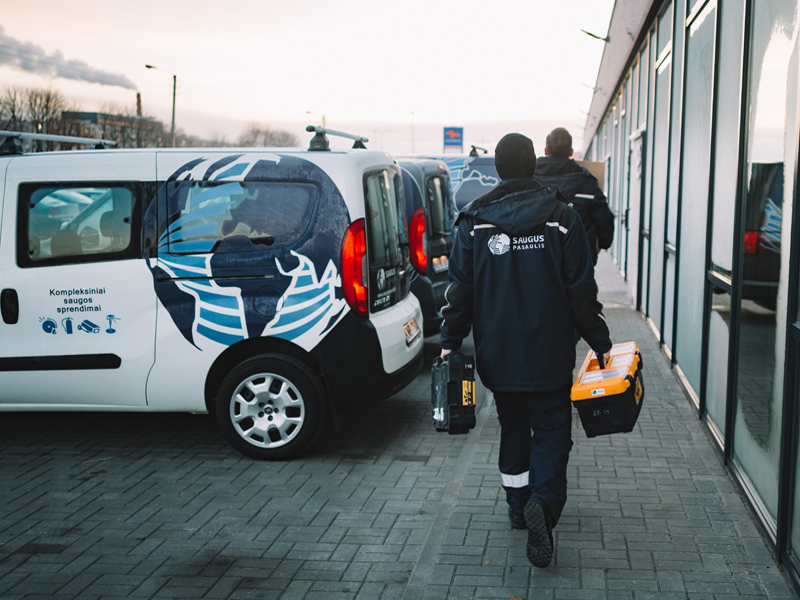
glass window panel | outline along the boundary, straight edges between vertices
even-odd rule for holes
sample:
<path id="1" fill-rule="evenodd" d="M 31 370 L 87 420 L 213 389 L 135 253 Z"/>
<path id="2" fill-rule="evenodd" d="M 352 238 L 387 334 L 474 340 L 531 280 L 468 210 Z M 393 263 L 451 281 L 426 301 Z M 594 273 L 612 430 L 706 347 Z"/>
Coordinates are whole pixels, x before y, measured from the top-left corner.
<path id="1" fill-rule="evenodd" d="M 639 115 L 638 121 L 639 126 L 643 125 L 647 122 L 648 92 L 648 88 L 651 70 L 650 45 L 646 43 L 644 48 L 640 54 L 640 70 L 638 95 Z"/>
<path id="2" fill-rule="evenodd" d="M 311 219 L 317 195 L 315 184 L 260 181 L 224 182 L 198 181 L 181 181 L 170 188 L 168 203 L 173 219 L 165 233 L 171 254 L 221 253 L 244 252 L 285 247 L 297 241 L 307 229 Z"/>
<path id="3" fill-rule="evenodd" d="M 695 393 L 700 395 L 702 333 L 703 329 L 703 304 L 706 276 L 706 248 L 711 137 L 713 61 L 708 58 L 714 56 L 716 21 L 716 7 L 711 2 L 693 22 L 688 31 L 683 149 L 682 158 L 680 240 L 680 265 L 678 287 L 677 337 L 675 344 L 675 358 Z"/>
<path id="4" fill-rule="evenodd" d="M 657 57 L 660 57 L 662 53 L 669 43 L 672 36 L 672 11 L 673 7 L 671 1 L 665 9 L 663 13 L 659 16 L 658 23 Z"/>
<path id="5" fill-rule="evenodd" d="M 792 552 L 794 561 L 796 566 L 800 560 L 800 476 L 800 461 L 796 461 L 795 474 L 795 488 L 792 512 L 793 514 L 790 538 L 790 545 Z M 794 400 L 796 406 L 800 402 L 800 377 L 795 377 Z M 794 373 L 800 373 L 800 351 L 798 351 L 796 360 L 794 366 Z M 797 421 L 795 423 L 795 430 L 800 430 L 800 413 L 798 413 Z"/>
<path id="6" fill-rule="evenodd" d="M 672 116 L 670 132 L 671 139 L 669 167 L 670 182 L 679 182 L 681 163 L 681 124 L 682 100 L 682 75 L 680 67 L 683 63 L 683 41 L 685 28 L 681 26 L 676 28 L 674 32 L 675 37 L 673 45 L 672 59 L 675 66 L 673 73 L 671 95 L 671 106 Z M 672 183 L 669 187 L 669 194 L 667 210 L 667 241 L 672 244 L 676 244 L 677 238 L 677 220 L 679 187 Z M 685 0 L 677 0 L 674 6 L 679 16 L 685 13 Z"/>
<path id="7" fill-rule="evenodd" d="M 631 78 L 631 92 L 630 105 L 631 109 L 629 117 L 632 131 L 638 129 L 640 108 L 639 103 L 639 90 L 640 86 L 639 82 L 640 76 L 640 65 L 638 62 L 633 66 Z"/>
<path id="8" fill-rule="evenodd" d="M 648 310 L 649 315 L 656 327 L 661 329 L 662 306 L 662 291 L 664 268 L 665 222 L 667 183 L 668 174 L 667 169 L 669 141 L 669 122 L 671 67 L 671 57 L 669 56 L 659 65 L 655 80 L 655 100 L 653 156 L 650 162 L 652 170 L 651 212 L 650 227 L 651 232 L 650 287 Z"/>
<path id="9" fill-rule="evenodd" d="M 135 198 L 130 184 L 104 182 L 100 184 L 90 183 L 42 186 L 31 184 L 22 184 L 20 192 L 23 221 L 27 221 L 27 230 L 23 239 L 27 239 L 26 252 L 20 258 L 20 266 L 33 266 L 51 264 L 55 261 L 62 262 L 80 262 L 106 260 L 119 257 L 120 252 L 132 253 L 132 235 L 134 203 Z"/>
<path id="10" fill-rule="evenodd" d="M 729 294 L 716 287 L 712 292 L 711 309 L 709 317 L 709 340 L 707 368 L 706 401 L 707 416 L 724 436 L 725 429 L 726 401 L 727 392 L 729 339 L 731 298 Z"/>
<path id="11" fill-rule="evenodd" d="M 676 262 L 674 256 L 670 254 L 665 262 L 664 268 L 665 272 L 664 318 L 664 325 L 663 338 L 665 346 L 671 351 L 674 346 L 673 339 L 673 333 L 675 278 L 675 270 Z"/>
<path id="12" fill-rule="evenodd" d="M 642 297 L 641 298 L 641 305 L 643 308 L 648 306 L 649 300 L 649 265 L 650 263 L 648 259 L 650 250 L 650 246 L 648 240 L 642 237 L 641 246 L 642 267 L 641 274 L 641 280 L 640 284 Z"/>
<path id="13" fill-rule="evenodd" d="M 719 8 L 721 12 L 720 48 L 718 68 L 719 88 L 725 92 L 717 95 L 717 111 L 712 235 L 711 261 L 723 272 L 730 273 L 732 269 L 735 205 L 738 169 L 740 103 L 740 94 L 742 74 L 741 60 L 743 39 L 744 1 L 722 2 Z"/>
<path id="14" fill-rule="evenodd" d="M 699 4 L 701 3 L 701 0 L 689 0 L 688 12 L 690 15 L 693 9 Z"/>
<path id="15" fill-rule="evenodd" d="M 733 452 L 735 460 L 749 479 L 754 490 L 774 520 L 778 502 L 778 473 L 784 372 L 785 328 L 777 326 L 786 320 L 787 277 L 781 276 L 788 271 L 788 253 L 782 251 L 785 178 L 794 171 L 794 141 L 791 148 L 785 148 L 784 139 L 787 122 L 796 123 L 798 102 L 796 80 L 796 60 L 795 47 L 798 30 L 797 0 L 777 0 L 753 3 L 751 39 L 752 43 L 749 76 L 749 144 L 744 187 L 744 230 L 739 241 L 743 248 L 741 313 L 738 346 L 739 350 Z"/>

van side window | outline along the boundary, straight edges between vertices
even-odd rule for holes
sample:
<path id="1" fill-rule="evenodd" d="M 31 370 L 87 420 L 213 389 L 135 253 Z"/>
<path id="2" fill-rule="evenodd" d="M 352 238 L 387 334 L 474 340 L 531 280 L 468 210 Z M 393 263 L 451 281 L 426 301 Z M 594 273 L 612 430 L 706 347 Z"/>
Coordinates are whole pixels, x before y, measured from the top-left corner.
<path id="1" fill-rule="evenodd" d="M 166 238 L 170 254 L 243 252 L 286 247 L 298 241 L 307 230 L 312 217 L 318 193 L 317 185 L 307 182 L 263 181 L 211 182 L 206 181 L 184 181 L 170 184 L 168 206 L 172 221 L 162 236 L 162 244 Z"/>
<path id="2" fill-rule="evenodd" d="M 139 256 L 141 217 L 134 212 L 139 208 L 140 184 L 83 182 L 63 184 L 21 184 L 19 194 L 19 211 L 17 252 L 19 267 L 30 267 L 57 264 L 104 261 Z"/>

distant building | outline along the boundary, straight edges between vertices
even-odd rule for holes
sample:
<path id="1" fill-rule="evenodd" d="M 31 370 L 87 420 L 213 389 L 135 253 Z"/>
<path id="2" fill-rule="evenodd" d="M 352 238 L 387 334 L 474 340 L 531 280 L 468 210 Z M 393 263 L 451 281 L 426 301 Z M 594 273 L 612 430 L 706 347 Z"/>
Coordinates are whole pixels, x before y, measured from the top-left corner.
<path id="1" fill-rule="evenodd" d="M 118 142 L 121 147 L 153 147 L 163 146 L 168 137 L 163 124 L 152 117 L 133 116 L 95 112 L 86 112 L 64 111 L 61 115 L 63 126 L 75 135 L 113 140 Z"/>
<path id="2" fill-rule="evenodd" d="M 605 190 L 617 218 L 617 236 L 610 251 L 639 309 L 655 333 L 699 416 L 797 592 L 800 588 L 800 482 L 797 440 L 800 436 L 800 244 L 798 206 L 798 150 L 800 142 L 800 13 L 797 0 L 650 0 L 642 2 L 619 0 L 615 5 L 584 135 L 586 159 L 605 163 Z M 680 458 L 680 431 L 652 432 L 675 440 L 676 457 Z M 699 492 L 716 493 L 708 481 Z"/>

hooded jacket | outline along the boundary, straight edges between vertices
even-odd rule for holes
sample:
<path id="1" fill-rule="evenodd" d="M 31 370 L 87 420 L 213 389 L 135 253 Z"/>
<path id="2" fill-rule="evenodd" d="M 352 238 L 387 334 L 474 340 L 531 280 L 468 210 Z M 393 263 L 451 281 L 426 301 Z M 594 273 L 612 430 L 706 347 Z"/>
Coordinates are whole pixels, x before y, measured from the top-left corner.
<path id="1" fill-rule="evenodd" d="M 584 225 L 592 254 L 593 265 L 597 260 L 597 248 L 606 249 L 610 247 L 613 240 L 614 230 L 614 215 L 610 210 L 605 196 L 600 189 L 596 178 L 572 159 L 561 159 L 546 156 L 537 158 L 536 179 L 544 185 L 555 185 L 570 205 L 578 212 Z"/>
<path id="2" fill-rule="evenodd" d="M 445 293 L 446 306 L 442 309 L 441 342 L 444 349 L 458 349 L 473 326 L 478 371 L 483 383 L 492 391 L 523 392 L 555 390 L 569 384 L 575 363 L 575 346 L 573 334 L 575 328 L 596 352 L 604 353 L 611 348 L 609 332 L 598 301 L 590 247 L 580 218 L 553 186 L 543 187 L 532 178 L 507 179 L 487 194 L 477 199 L 459 214 L 455 239 L 449 262 L 450 283 Z"/>

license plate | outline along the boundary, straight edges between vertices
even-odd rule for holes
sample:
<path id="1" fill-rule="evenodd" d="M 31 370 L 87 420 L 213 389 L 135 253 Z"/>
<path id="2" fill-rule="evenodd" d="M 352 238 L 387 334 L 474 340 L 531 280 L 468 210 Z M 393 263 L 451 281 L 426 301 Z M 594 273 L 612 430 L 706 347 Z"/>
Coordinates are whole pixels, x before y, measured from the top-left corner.
<path id="1" fill-rule="evenodd" d="M 415 319 L 412 319 L 404 325 L 404 331 L 407 345 L 410 345 L 421 333 Z"/>
<path id="2" fill-rule="evenodd" d="M 435 273 L 438 273 L 449 269 L 449 258 L 445 255 L 439 257 L 434 257 L 432 260 L 433 269 Z"/>

